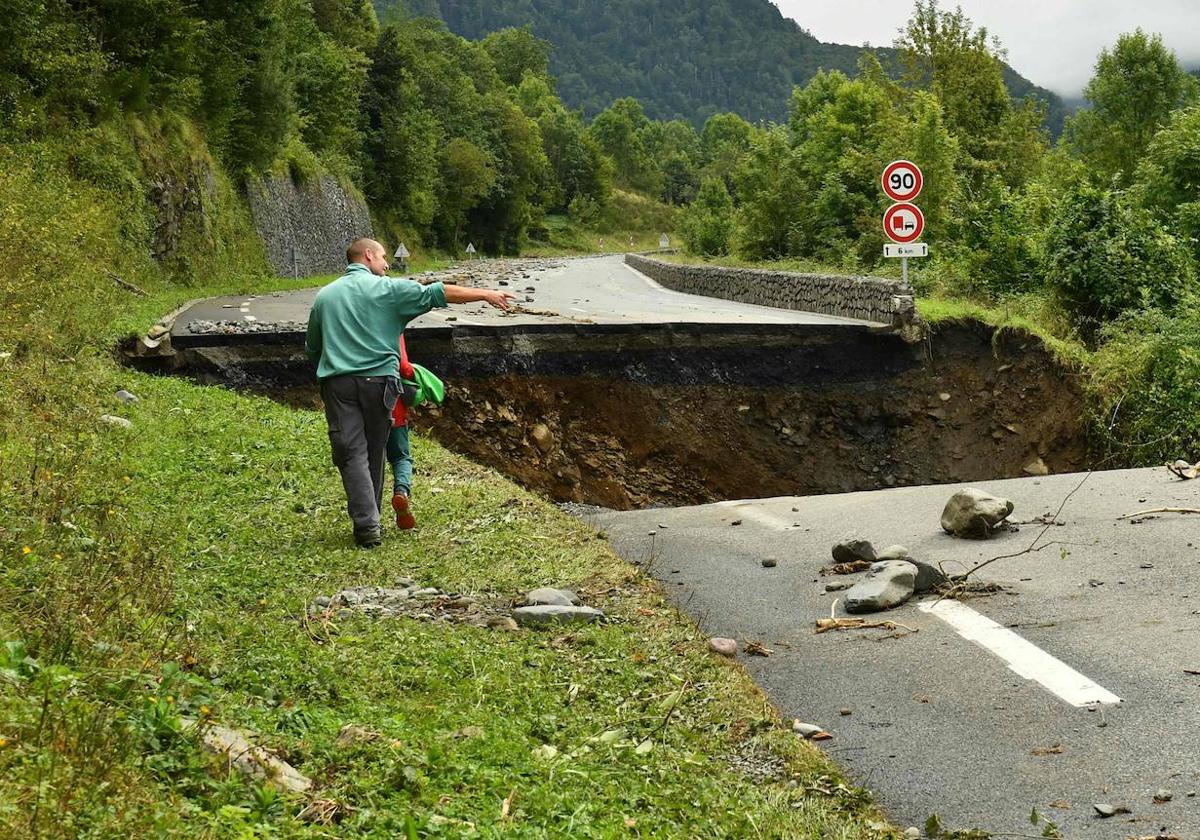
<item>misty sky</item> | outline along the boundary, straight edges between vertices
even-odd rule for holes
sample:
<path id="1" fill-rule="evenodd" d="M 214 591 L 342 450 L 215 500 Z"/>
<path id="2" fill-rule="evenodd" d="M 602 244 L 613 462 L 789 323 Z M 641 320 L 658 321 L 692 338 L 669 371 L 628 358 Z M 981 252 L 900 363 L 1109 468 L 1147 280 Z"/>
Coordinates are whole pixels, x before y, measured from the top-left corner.
<path id="1" fill-rule="evenodd" d="M 958 4 L 977 26 L 983 26 L 1001 39 L 1013 68 L 1036 83 L 1067 96 L 1078 95 L 1091 77 L 1099 50 L 1112 45 L 1119 34 L 1141 27 L 1146 31 L 1162 33 L 1165 42 L 1185 63 L 1200 64 L 1200 0 L 991 0 L 943 0 L 941 8 L 952 9 Z M 859 45 L 867 41 L 876 46 L 890 46 L 898 29 L 906 23 L 915 4 L 908 0 L 773 0 L 782 11 L 822 41 Z"/>

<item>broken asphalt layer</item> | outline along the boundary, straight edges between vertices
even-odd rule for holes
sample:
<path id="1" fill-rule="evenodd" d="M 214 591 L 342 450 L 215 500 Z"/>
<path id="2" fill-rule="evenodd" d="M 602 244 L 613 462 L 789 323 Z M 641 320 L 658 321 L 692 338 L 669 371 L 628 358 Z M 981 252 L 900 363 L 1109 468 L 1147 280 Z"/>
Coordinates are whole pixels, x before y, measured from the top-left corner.
<path id="1" fill-rule="evenodd" d="M 589 515 L 587 520 L 606 533 L 617 551 L 659 579 L 673 602 L 695 618 L 705 635 L 760 642 L 775 653 L 769 657 L 738 657 L 783 714 L 823 726 L 836 737 L 821 746 L 861 784 L 868 786 L 898 825 L 918 825 L 935 812 L 947 827 L 1028 834 L 1033 807 L 1058 824 L 1067 838 L 1122 838 L 1163 833 L 1200 838 L 1200 763 L 1200 675 L 1200 629 L 1200 517 L 1166 513 L 1134 520 L 1118 518 L 1154 507 L 1200 507 L 1200 482 L 1181 482 L 1162 468 L 981 482 L 972 485 L 1015 501 L 1017 523 L 1052 514 L 1076 490 L 1039 542 L 1050 547 L 993 563 L 972 578 L 1005 586 L 1001 594 L 933 605 L 927 597 L 875 616 L 919 631 L 851 630 L 814 635 L 814 625 L 844 593 L 826 593 L 821 568 L 831 565 L 830 547 L 845 536 L 862 535 L 880 549 L 900 542 L 915 556 L 959 575 L 991 557 L 1024 552 L 1045 526 L 1037 522 L 982 542 L 954 539 L 938 527 L 942 506 L 959 484 Z M 1132 812 L 1102 821 L 1092 810 L 1094 802 L 1126 807 Z M 1173 789 L 1172 802 L 1154 804 L 1155 791 Z"/>
<path id="2" fill-rule="evenodd" d="M 431 312 L 410 324 L 409 334 L 440 333 L 468 334 L 582 332 L 607 333 L 679 325 L 695 325 L 716 331 L 785 332 L 800 328 L 833 327 L 855 330 L 884 329 L 883 325 L 832 316 L 746 304 L 670 291 L 624 264 L 622 256 L 551 261 L 554 267 L 532 268 L 548 261 L 531 261 L 527 272 L 520 268 L 501 285 L 485 281 L 479 285 L 513 292 L 519 309 L 507 314 L 481 304 L 455 306 Z M 176 315 L 171 331 L 172 345 L 179 348 L 249 344 L 300 344 L 316 289 L 251 296 L 210 298 L 193 304 Z M 232 321 L 252 325 L 285 324 L 289 328 L 279 332 L 246 332 L 242 334 L 195 334 L 188 325 L 197 321 Z M 486 270 L 486 263 L 465 263 L 449 274 L 457 275 Z"/>

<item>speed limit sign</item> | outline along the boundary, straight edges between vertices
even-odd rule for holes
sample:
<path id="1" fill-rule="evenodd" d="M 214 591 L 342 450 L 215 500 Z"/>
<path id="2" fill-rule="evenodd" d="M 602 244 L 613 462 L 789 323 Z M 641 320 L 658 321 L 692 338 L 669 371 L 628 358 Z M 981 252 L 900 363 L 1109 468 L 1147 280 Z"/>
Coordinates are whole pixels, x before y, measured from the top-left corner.
<path id="1" fill-rule="evenodd" d="M 923 186 L 923 176 L 919 166 L 907 160 L 899 160 L 888 165 L 882 174 L 882 186 L 886 195 L 895 202 L 901 203 L 912 201 L 921 193 Z"/>

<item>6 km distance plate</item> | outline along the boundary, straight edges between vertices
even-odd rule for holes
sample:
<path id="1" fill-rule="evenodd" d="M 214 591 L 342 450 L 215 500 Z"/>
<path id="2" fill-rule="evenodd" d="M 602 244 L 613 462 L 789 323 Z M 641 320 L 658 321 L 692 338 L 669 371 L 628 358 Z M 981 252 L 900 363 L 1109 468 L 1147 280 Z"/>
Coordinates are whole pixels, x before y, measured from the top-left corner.
<path id="1" fill-rule="evenodd" d="M 885 258 L 896 258 L 907 257 L 914 258 L 927 257 L 929 252 L 927 243 L 914 243 L 912 244 L 885 244 L 884 249 L 884 254 Z"/>

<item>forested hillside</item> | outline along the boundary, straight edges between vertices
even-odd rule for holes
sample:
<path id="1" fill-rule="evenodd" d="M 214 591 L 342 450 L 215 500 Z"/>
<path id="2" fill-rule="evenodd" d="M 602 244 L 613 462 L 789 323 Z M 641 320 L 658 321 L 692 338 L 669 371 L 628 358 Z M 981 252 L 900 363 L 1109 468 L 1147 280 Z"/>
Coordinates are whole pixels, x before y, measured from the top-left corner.
<path id="1" fill-rule="evenodd" d="M 767 0 L 548 0 L 374 0 L 382 19 L 402 9 L 414 14 L 441 17 L 453 32 L 476 39 L 500 28 L 526 26 L 553 45 L 550 70 L 559 80 L 558 92 L 568 106 L 582 109 L 589 118 L 620 97 L 637 97 L 651 119 L 684 119 L 698 127 L 713 114 L 731 111 L 751 121 L 786 119 L 786 101 L 793 87 L 807 83 L 820 68 L 855 75 L 863 48 L 821 42 Z M 1015 98 L 1032 94 L 1047 104 L 1047 125 L 1056 136 L 1066 114 L 1060 98 L 1006 68 L 1005 80 Z M 877 51 L 885 66 L 894 61 L 895 51 L 887 47 Z"/>

